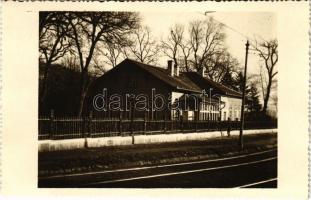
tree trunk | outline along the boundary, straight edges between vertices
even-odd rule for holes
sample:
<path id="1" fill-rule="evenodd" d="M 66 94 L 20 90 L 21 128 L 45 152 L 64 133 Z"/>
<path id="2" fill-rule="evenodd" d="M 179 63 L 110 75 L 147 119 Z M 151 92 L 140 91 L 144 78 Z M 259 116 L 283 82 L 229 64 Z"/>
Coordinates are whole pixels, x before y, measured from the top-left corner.
<path id="1" fill-rule="evenodd" d="M 268 86 L 267 84 L 267 89 L 264 99 L 264 103 L 263 110 L 262 110 L 264 114 L 267 114 L 268 101 L 269 101 L 271 89 L 272 83 L 272 79 L 270 75 L 269 74 Z"/>
<path id="2" fill-rule="evenodd" d="M 81 117 L 83 113 L 84 103 L 87 92 L 88 84 L 88 73 L 87 75 L 86 71 L 82 71 L 81 76 L 80 94 L 79 108 L 78 112 L 78 116 Z"/>
<path id="3" fill-rule="evenodd" d="M 47 63 L 46 63 L 45 67 L 43 80 L 42 85 L 41 91 L 40 94 L 41 95 L 40 100 L 39 99 L 40 104 L 44 103 L 45 99 L 47 95 L 48 81 L 48 75 L 49 69 L 51 65 L 51 63 L 49 62 Z"/>
<path id="4" fill-rule="evenodd" d="M 188 65 L 187 60 L 185 60 L 185 64 L 186 72 L 190 72 Z"/>
<path id="5" fill-rule="evenodd" d="M 88 68 L 91 61 L 94 50 L 96 46 L 96 42 L 99 40 L 96 40 L 92 42 L 92 43 L 88 57 L 87 56 L 85 64 L 83 67 L 83 62 L 82 53 L 80 49 L 79 51 L 80 57 L 81 75 L 80 95 L 80 100 L 79 105 L 78 116 L 81 117 L 83 113 L 83 111 L 84 103 L 87 92 L 88 87 L 89 85 Z"/>

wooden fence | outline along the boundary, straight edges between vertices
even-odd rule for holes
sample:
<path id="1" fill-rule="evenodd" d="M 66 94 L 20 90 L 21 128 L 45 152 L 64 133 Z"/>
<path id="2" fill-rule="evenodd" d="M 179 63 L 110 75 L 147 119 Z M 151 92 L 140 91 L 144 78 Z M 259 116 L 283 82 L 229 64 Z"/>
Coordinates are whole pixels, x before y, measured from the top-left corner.
<path id="1" fill-rule="evenodd" d="M 110 119 L 104 118 L 92 118 L 92 116 L 86 117 L 55 117 L 53 114 L 48 117 L 39 117 L 38 123 L 39 133 L 39 140 L 52 139 L 68 139 L 90 137 L 126 136 L 130 135 L 139 134 L 151 135 L 152 134 L 167 133 L 165 134 L 180 132 L 184 133 L 208 131 L 219 131 L 236 130 L 240 128 L 240 121 L 197 121 L 193 120 L 189 121 L 183 120 L 151 120 L 135 118 L 137 119 L 122 119 L 122 117 Z M 245 129 L 277 128 L 277 121 L 246 121 L 244 125 Z"/>

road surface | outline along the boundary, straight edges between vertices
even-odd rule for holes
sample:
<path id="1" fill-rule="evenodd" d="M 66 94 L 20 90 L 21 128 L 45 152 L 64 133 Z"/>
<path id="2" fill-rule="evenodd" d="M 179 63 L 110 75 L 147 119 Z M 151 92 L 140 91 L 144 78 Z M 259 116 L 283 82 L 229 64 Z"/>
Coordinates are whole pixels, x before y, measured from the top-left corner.
<path id="1" fill-rule="evenodd" d="M 78 187 L 97 188 L 233 188 L 237 187 L 242 188 L 277 188 L 277 148 L 264 151 L 216 159 L 163 165 L 141 167 L 122 169 L 108 170 L 104 171 L 65 175 L 59 175 L 44 177 L 39 177 L 38 186 L 51 188 L 70 187 L 74 188 Z"/>

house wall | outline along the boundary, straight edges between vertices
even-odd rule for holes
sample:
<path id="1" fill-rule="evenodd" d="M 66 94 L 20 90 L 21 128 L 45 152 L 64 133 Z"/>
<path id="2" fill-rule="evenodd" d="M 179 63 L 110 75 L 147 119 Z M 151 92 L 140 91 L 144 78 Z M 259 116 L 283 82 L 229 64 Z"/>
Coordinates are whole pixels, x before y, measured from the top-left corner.
<path id="1" fill-rule="evenodd" d="M 149 119 L 176 119 L 177 115 L 181 116 L 186 120 L 193 120 L 197 118 L 198 113 L 189 108 L 188 112 L 184 110 L 179 113 L 175 110 L 170 110 L 167 104 L 172 104 L 175 99 L 183 96 L 184 92 L 176 92 L 175 89 L 161 80 L 138 66 L 129 64 L 119 65 L 115 68 L 96 80 L 91 86 L 88 93 L 85 108 L 86 113 L 93 109 L 93 116 L 102 116 L 108 118 L 120 118 L 120 111 L 112 111 L 109 107 L 112 95 L 118 95 L 121 99 L 120 107 L 122 110 L 122 118 L 128 119 L 132 116 L 135 118 L 142 118 L 146 117 Z M 225 102 L 225 106 L 221 112 L 221 120 L 226 120 L 230 117 L 231 120 L 241 119 L 240 118 L 241 99 L 225 96 L 221 96 L 221 101 Z M 217 120 L 219 116 L 219 109 L 217 108 L 211 109 L 210 107 L 206 109 L 201 108 L 199 118 L 201 120 Z M 106 110 L 102 110 L 94 109 L 93 102 L 95 96 L 101 94 L 104 96 L 103 89 L 106 89 L 105 99 L 106 105 Z M 161 96 L 164 101 L 164 106 L 162 110 L 156 111 L 152 111 L 152 107 L 155 103 L 158 107 L 162 102 L 158 102 L 153 99 L 152 93 L 157 96 Z M 146 110 L 131 109 L 136 105 L 142 106 L 142 103 L 137 103 L 139 95 L 147 98 Z M 212 93 L 219 93 L 216 89 Z"/>
<path id="2" fill-rule="evenodd" d="M 171 96 L 172 96 L 171 100 L 171 104 L 173 104 L 177 99 L 181 98 L 184 94 L 185 93 L 177 92 L 171 92 Z M 177 119 L 179 118 L 178 113 L 178 111 L 176 110 L 172 110 L 170 111 L 171 115 L 171 119 Z M 185 118 L 187 118 L 185 111 L 184 111 L 181 113 L 179 114 L 181 115 Z"/>
<path id="3" fill-rule="evenodd" d="M 146 116 L 150 119 L 164 119 L 164 117 L 169 118 L 171 117 L 167 105 L 169 101 L 168 97 L 171 95 L 171 88 L 167 85 L 155 77 L 146 72 L 142 69 L 134 65 L 132 66 L 125 66 L 119 67 L 110 71 L 105 75 L 97 79 L 90 89 L 87 99 L 86 112 L 89 110 L 93 110 L 93 116 L 101 116 L 111 118 L 119 117 L 121 111 L 112 111 L 112 109 L 109 109 L 109 102 L 111 102 L 112 95 L 119 95 L 122 101 L 121 103 L 121 107 L 123 110 L 122 114 L 122 118 L 130 118 L 132 112 L 134 112 L 134 118 L 143 118 Z M 99 94 L 103 94 L 103 89 L 106 88 L 106 95 L 105 95 L 107 104 L 106 109 L 108 111 L 99 111 L 98 109 L 94 109 L 93 102 L 95 96 Z M 147 99 L 147 111 L 139 111 L 133 108 L 134 103 L 140 107 L 144 104 L 137 104 L 137 99 L 138 95 L 144 95 Z M 158 107 L 162 104 L 158 97 L 158 101 L 152 101 L 152 90 L 154 90 L 154 97 L 161 95 L 164 99 L 165 107 L 160 111 L 152 111 L 152 104 L 155 103 Z M 99 104 L 102 103 L 99 99 Z"/>
<path id="4" fill-rule="evenodd" d="M 240 118 L 242 99 L 238 98 L 230 97 L 226 96 L 222 96 L 221 99 L 221 101 L 225 103 L 224 109 L 223 107 L 221 110 L 221 120 L 228 120 L 229 117 L 230 119 L 231 120 L 240 120 Z"/>
<path id="5" fill-rule="evenodd" d="M 214 102 L 212 103 L 208 102 L 210 101 L 205 101 L 207 102 L 201 104 L 200 107 L 200 114 L 199 119 L 202 120 L 218 121 L 219 115 L 219 103 Z"/>

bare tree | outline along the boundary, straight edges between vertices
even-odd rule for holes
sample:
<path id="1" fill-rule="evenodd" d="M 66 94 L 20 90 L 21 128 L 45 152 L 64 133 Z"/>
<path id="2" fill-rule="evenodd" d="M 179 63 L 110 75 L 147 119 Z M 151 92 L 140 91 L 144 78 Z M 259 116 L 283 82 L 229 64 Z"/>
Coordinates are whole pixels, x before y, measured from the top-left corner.
<path id="1" fill-rule="evenodd" d="M 97 46 L 95 51 L 94 52 L 93 57 L 90 64 L 90 75 L 92 74 L 93 76 L 98 77 L 106 73 L 107 69 L 108 68 L 106 68 L 109 62 L 104 59 L 103 58 L 105 53 L 103 49 L 104 49 L 102 42 L 101 44 L 100 42 Z"/>
<path id="2" fill-rule="evenodd" d="M 264 101 L 263 110 L 262 108 L 263 113 L 266 113 L 270 96 L 271 90 L 274 80 L 274 79 L 278 72 L 277 72 L 275 67 L 278 61 L 278 43 L 276 39 L 268 41 L 264 41 L 260 43 L 256 43 L 254 46 L 255 51 L 257 51 L 261 59 L 263 60 L 266 73 L 267 77 L 267 84 L 265 88 L 264 89 Z"/>
<path id="3" fill-rule="evenodd" d="M 193 51 L 193 58 L 192 62 L 193 66 L 197 71 L 201 71 L 207 59 L 221 50 L 222 48 L 225 35 L 223 32 L 223 26 L 215 21 L 211 18 L 207 20 L 203 21 L 195 21 L 191 22 L 189 27 L 190 43 L 191 47 Z"/>
<path id="4" fill-rule="evenodd" d="M 98 56 L 102 57 L 102 62 L 112 67 L 115 67 L 118 63 L 123 54 L 122 51 L 122 47 L 119 46 L 121 45 L 114 43 L 108 42 L 105 44 L 103 44 L 97 47 Z M 97 62 L 98 64 L 98 61 Z"/>
<path id="5" fill-rule="evenodd" d="M 50 12 L 43 11 L 39 12 L 39 39 L 40 39 L 45 36 L 46 33 L 50 30 L 49 28 L 53 25 L 57 25 L 64 24 L 65 20 L 64 22 L 63 18 L 60 18 L 61 15 L 57 12 Z"/>
<path id="6" fill-rule="evenodd" d="M 237 60 L 238 59 L 233 58 L 231 54 L 225 49 L 223 49 L 218 52 L 217 52 L 213 55 L 207 58 L 203 64 L 203 66 L 206 70 L 206 75 L 207 73 L 208 78 L 216 82 L 223 82 L 224 77 L 227 76 L 226 79 L 229 76 L 233 79 L 237 72 L 237 69 L 236 69 L 239 64 Z"/>
<path id="7" fill-rule="evenodd" d="M 181 41 L 179 45 L 181 49 L 182 54 L 181 58 L 183 65 L 181 67 L 182 70 L 184 67 L 184 71 L 188 72 L 191 71 L 191 66 L 189 64 L 189 59 L 191 55 L 192 51 L 192 47 L 189 42 L 190 41 L 188 41 L 184 39 L 184 40 Z"/>
<path id="8" fill-rule="evenodd" d="M 118 43 L 125 39 L 125 35 L 129 34 L 137 27 L 139 20 L 138 13 L 120 12 L 70 12 L 66 14 L 67 18 L 71 27 L 72 31 L 69 35 L 73 39 L 76 53 L 78 55 L 80 67 L 81 74 L 80 91 L 80 100 L 78 113 L 80 117 L 82 114 L 84 104 L 84 100 L 90 83 L 89 78 L 89 67 L 95 51 L 97 44 L 101 42 L 107 43 L 108 42 L 114 43 Z"/>
<path id="9" fill-rule="evenodd" d="M 161 48 L 164 54 L 174 61 L 175 68 L 178 64 L 178 54 L 180 50 L 180 46 L 183 38 L 184 28 L 182 25 L 176 24 L 174 26 L 169 29 L 170 33 L 166 39 L 167 40 L 163 40 L 162 38 L 161 44 Z"/>
<path id="10" fill-rule="evenodd" d="M 103 75 L 110 67 L 114 67 L 123 59 L 128 57 L 126 49 L 127 48 L 131 45 L 131 42 L 129 38 L 126 39 L 117 43 L 108 41 L 104 43 L 99 43 L 96 47 L 93 58 L 91 62 L 95 76 Z"/>
<path id="11" fill-rule="evenodd" d="M 121 51 L 119 46 L 115 44 L 111 43 L 107 43 L 107 54 L 106 52 L 105 56 L 109 61 L 112 67 L 114 67 L 118 64 L 118 60 L 122 54 L 122 51 Z"/>
<path id="12" fill-rule="evenodd" d="M 270 98 L 272 98 L 273 105 L 275 106 L 276 113 L 278 109 L 278 107 L 277 109 L 278 103 L 278 96 L 276 95 L 274 95 Z"/>
<path id="13" fill-rule="evenodd" d="M 69 30 L 69 25 L 65 18 L 62 14 L 55 12 L 40 12 L 39 23 L 39 45 L 40 59 L 44 64 L 43 80 L 40 93 L 40 103 L 42 103 L 46 97 L 46 93 L 48 85 L 48 73 L 50 68 L 53 63 L 64 57 L 67 52 L 70 51 L 71 43 L 66 34 Z"/>
<path id="14" fill-rule="evenodd" d="M 77 58 L 74 56 L 66 56 L 62 59 L 61 60 L 61 65 L 66 68 L 70 69 L 72 71 L 78 71 L 79 69 L 79 64 Z"/>
<path id="15" fill-rule="evenodd" d="M 125 53 L 126 57 L 132 57 L 133 55 L 134 59 L 147 64 L 154 63 L 157 61 L 159 52 L 159 46 L 156 41 L 152 38 L 150 29 L 146 26 L 142 26 L 134 32 L 132 40 L 132 45 L 130 45 L 127 49 L 130 51 Z"/>
<path id="16" fill-rule="evenodd" d="M 260 68 L 260 72 L 259 74 L 260 78 L 260 82 L 262 95 L 263 99 L 265 96 L 265 90 L 267 83 L 266 79 L 263 72 L 263 67 L 261 64 Z"/>

